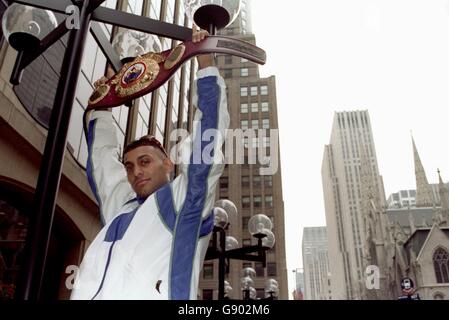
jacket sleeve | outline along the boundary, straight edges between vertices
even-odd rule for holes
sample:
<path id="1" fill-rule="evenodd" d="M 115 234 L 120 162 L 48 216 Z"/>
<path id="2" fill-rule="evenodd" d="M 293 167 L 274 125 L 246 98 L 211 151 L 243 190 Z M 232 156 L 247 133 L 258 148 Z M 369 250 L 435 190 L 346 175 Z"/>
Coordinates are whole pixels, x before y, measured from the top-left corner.
<path id="1" fill-rule="evenodd" d="M 125 202 L 133 196 L 133 191 L 127 180 L 126 171 L 119 160 L 120 159 L 116 129 L 113 123 L 112 112 L 104 111 L 95 111 L 89 123 L 88 134 L 88 157 L 86 171 L 89 183 L 93 193 L 97 200 L 100 210 L 102 223 L 106 224 L 116 216 Z"/>
<path id="2" fill-rule="evenodd" d="M 194 98 L 193 102 L 197 109 L 193 123 L 193 132 L 181 145 L 177 155 L 181 158 L 180 173 L 173 188 L 178 194 L 174 196 L 183 204 L 178 209 L 184 214 L 195 213 L 205 217 L 209 215 L 215 198 L 215 191 L 217 183 L 224 169 L 224 159 L 222 148 L 230 120 L 227 105 L 226 86 L 216 67 L 209 67 L 198 71 Z"/>

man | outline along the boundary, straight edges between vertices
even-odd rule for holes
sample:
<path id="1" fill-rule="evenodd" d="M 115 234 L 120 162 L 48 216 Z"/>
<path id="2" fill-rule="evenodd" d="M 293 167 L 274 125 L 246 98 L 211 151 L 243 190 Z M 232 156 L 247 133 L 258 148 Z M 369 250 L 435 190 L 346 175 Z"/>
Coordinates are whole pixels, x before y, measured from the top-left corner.
<path id="1" fill-rule="evenodd" d="M 223 169 L 223 156 L 220 151 L 223 140 L 218 137 L 202 142 L 202 134 L 209 129 L 217 130 L 222 138 L 229 124 L 229 115 L 227 109 L 225 84 L 213 62 L 211 54 L 197 57 L 199 65 L 196 95 L 193 101 L 198 108 L 195 117 L 193 134 L 182 143 L 179 154 L 182 160 L 179 177 L 170 182 L 170 175 L 175 167 L 161 144 L 153 137 L 144 137 L 126 147 L 124 151 L 123 163 L 119 161 L 116 136 L 110 111 L 95 112 L 89 124 L 89 153 L 87 169 L 90 184 L 99 204 L 102 218 L 105 225 L 90 246 L 85 255 L 72 294 L 71 299 L 172 299 L 179 300 L 196 299 L 199 277 L 213 226 L 212 206 L 215 199 L 215 188 Z M 193 33 L 193 42 L 199 42 L 207 36 L 207 31 Z"/>

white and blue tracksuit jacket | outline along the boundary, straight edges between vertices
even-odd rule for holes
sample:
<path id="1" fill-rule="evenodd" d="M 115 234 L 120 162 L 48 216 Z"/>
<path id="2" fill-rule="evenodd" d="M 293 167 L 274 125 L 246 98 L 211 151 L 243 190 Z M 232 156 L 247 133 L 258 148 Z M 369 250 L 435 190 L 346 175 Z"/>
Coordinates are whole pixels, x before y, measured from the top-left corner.
<path id="1" fill-rule="evenodd" d="M 224 167 L 221 149 L 225 132 L 229 125 L 225 84 L 216 67 L 209 67 L 198 71 L 197 75 L 195 104 L 198 108 L 195 117 L 193 134 L 181 145 L 180 152 L 182 162 L 180 175 L 175 179 L 144 200 L 138 199 L 127 180 L 126 172 L 118 157 L 118 145 L 111 112 L 95 112 L 89 125 L 89 154 L 87 170 L 89 182 L 99 204 L 103 221 L 105 225 L 87 250 L 75 281 L 71 299 L 168 299 L 181 300 L 196 299 L 199 277 L 213 226 L 212 206 L 215 200 L 215 188 Z M 201 139 L 203 133 L 210 129 L 219 129 L 222 139 Z M 195 155 L 202 154 L 203 150 L 213 157 L 213 161 L 207 161 L 202 157 L 194 159 Z"/>

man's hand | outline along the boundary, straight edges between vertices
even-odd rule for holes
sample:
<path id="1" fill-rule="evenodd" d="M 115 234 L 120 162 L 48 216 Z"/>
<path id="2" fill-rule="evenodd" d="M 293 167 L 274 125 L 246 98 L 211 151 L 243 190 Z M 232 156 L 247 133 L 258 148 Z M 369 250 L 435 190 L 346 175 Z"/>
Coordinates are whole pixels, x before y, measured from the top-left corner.
<path id="1" fill-rule="evenodd" d="M 103 76 L 99 79 L 95 81 L 93 85 L 94 85 L 94 89 L 97 89 L 100 85 L 104 84 L 111 78 L 115 75 L 115 74 L 114 70 L 110 67 L 108 66 L 106 73 L 106 76 Z"/>
<path id="2" fill-rule="evenodd" d="M 95 90 L 100 86 L 106 83 L 109 79 L 106 77 L 104 76 L 94 82 L 94 88 Z M 112 108 L 109 108 L 104 111 L 108 110 L 106 111 L 112 111 Z"/>
<path id="3" fill-rule="evenodd" d="M 104 84 L 108 81 L 108 80 L 109 79 L 104 76 L 94 82 L 94 88 L 96 89 L 100 86 Z"/>
<path id="4" fill-rule="evenodd" d="M 197 56 L 198 66 L 199 64 L 199 69 L 203 69 L 211 66 L 215 66 L 214 58 L 213 54 L 203 54 L 205 55 L 201 55 Z M 205 39 L 209 34 L 207 31 L 199 29 L 196 25 L 193 25 L 192 30 L 192 42 L 195 43 L 199 42 Z"/>

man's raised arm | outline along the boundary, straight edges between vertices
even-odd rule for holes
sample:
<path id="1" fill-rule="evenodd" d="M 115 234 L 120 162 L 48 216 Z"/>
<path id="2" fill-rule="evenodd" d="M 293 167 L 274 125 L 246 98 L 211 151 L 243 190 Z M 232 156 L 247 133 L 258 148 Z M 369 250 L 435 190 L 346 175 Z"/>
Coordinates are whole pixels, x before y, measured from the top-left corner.
<path id="1" fill-rule="evenodd" d="M 191 207 L 194 211 L 182 210 L 186 214 L 199 214 L 203 217 L 209 215 L 212 204 L 215 199 L 215 188 L 224 168 L 224 157 L 221 150 L 225 139 L 230 120 L 227 107 L 226 85 L 214 63 L 214 59 L 212 55 L 197 56 L 199 67 L 194 93 L 195 92 L 193 103 L 197 108 L 193 123 L 193 132 L 180 148 L 181 163 L 181 180 L 186 186 L 186 195 L 183 207 Z M 208 34 L 204 30 L 197 34 L 196 39 L 194 34 L 193 41 L 201 41 Z"/>
<path id="2" fill-rule="evenodd" d="M 126 172 L 122 164 L 119 159 L 119 150 L 116 129 L 113 123 L 112 112 L 108 111 L 94 111 L 88 127 L 88 158 L 86 170 L 89 183 L 100 208 L 101 217 L 103 224 L 108 223 L 116 215 L 126 199 L 132 197 L 133 191 L 127 180 Z"/>

